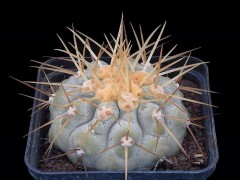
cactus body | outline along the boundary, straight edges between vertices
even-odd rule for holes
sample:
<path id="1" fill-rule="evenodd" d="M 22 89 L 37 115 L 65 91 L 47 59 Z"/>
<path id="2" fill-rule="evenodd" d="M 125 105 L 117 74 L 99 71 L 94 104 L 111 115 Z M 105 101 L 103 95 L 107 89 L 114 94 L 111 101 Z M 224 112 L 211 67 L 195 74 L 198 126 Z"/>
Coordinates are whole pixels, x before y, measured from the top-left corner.
<path id="1" fill-rule="evenodd" d="M 179 146 L 168 131 L 168 129 L 181 144 L 186 133 L 186 121 L 190 117 L 180 99 L 173 99 L 169 101 L 162 97 L 161 93 L 173 94 L 177 96 L 183 97 L 182 93 L 178 90 L 178 84 L 173 81 L 163 88 L 161 85 L 169 81 L 170 78 L 162 76 L 158 78 L 157 88 L 154 87 L 154 78 L 145 81 L 143 85 L 140 84 L 154 68 L 148 67 L 145 71 L 143 65 L 138 63 L 134 70 L 130 70 L 134 60 L 132 60 L 130 65 L 125 65 L 128 69 L 131 86 L 130 90 L 123 77 L 118 72 L 123 66 L 119 60 L 112 68 L 107 64 L 99 66 L 96 75 L 102 84 L 98 83 L 91 74 L 86 81 L 82 76 L 72 76 L 62 82 L 65 84 L 73 84 L 82 87 L 81 91 L 74 92 L 75 88 L 64 86 L 60 87 L 54 96 L 53 103 L 63 105 L 63 107 L 50 106 L 50 119 L 61 118 L 52 123 L 49 132 L 49 138 L 53 141 L 55 146 L 64 152 L 76 149 L 81 149 L 84 154 L 86 166 L 91 169 L 104 170 L 124 170 L 125 164 L 125 150 L 122 138 L 127 135 L 132 141 L 132 145 L 128 146 L 128 170 L 151 169 L 159 158 L 172 156 L 179 152 Z M 69 161 L 76 163 L 79 158 L 78 151 L 68 155 Z M 97 97 L 90 102 L 85 100 Z M 150 101 L 157 97 L 160 100 Z M 172 118 L 176 116 L 179 120 Z M 91 66 L 87 68 L 95 68 Z M 86 73 L 90 69 L 86 69 Z M 65 95 L 69 92 L 69 96 Z M 61 117 L 64 113 L 65 116 Z M 69 122 L 65 124 L 69 119 Z"/>

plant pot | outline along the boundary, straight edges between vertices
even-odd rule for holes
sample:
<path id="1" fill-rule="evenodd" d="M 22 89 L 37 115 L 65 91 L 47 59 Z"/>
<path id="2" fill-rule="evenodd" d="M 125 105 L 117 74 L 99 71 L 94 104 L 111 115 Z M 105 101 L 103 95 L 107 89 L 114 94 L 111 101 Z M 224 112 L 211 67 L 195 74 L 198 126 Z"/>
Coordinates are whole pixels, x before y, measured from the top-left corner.
<path id="1" fill-rule="evenodd" d="M 192 170 L 188 171 L 176 170 L 152 171 L 132 171 L 128 172 L 128 179 L 147 179 L 151 180 L 160 179 L 205 179 L 211 175 L 215 169 L 218 158 L 218 154 L 217 141 L 215 133 L 215 130 L 212 108 L 208 106 L 201 106 L 204 115 L 208 116 L 204 122 L 206 129 L 204 134 L 206 140 L 205 145 L 207 150 L 208 158 L 207 166 L 203 169 L 199 170 Z M 38 166 L 38 162 L 41 158 L 41 143 L 40 139 L 44 137 L 44 130 L 41 130 L 29 135 L 26 148 L 25 157 L 25 162 L 32 176 L 37 179 L 85 179 L 86 175 L 84 171 L 58 172 L 45 172 L 40 170 Z M 193 82 L 197 84 L 199 88 L 209 90 L 209 84 L 208 69 L 205 64 L 196 68 L 185 75 L 184 78 Z M 89 179 L 97 179 L 101 180 L 106 179 L 124 179 L 124 172 L 112 171 L 88 171 Z M 29 132 L 35 129 L 40 126 L 43 122 L 48 120 L 48 110 L 42 110 L 35 113 L 35 110 L 33 110 L 34 115 L 31 118 L 30 127 Z M 46 63 L 59 66 L 60 64 L 64 66 L 64 68 L 73 69 L 74 65 L 68 61 L 59 61 L 59 59 L 49 59 Z M 62 73 L 46 71 L 48 78 L 53 81 L 61 81 L 68 76 Z M 202 100 L 203 102 L 211 104 L 211 98 L 209 93 L 202 93 Z M 43 71 L 39 68 L 37 79 L 37 81 L 46 81 Z M 197 63 L 202 61 L 193 57 L 189 57 L 189 63 Z M 36 91 L 35 94 L 35 98 L 39 98 L 44 99 L 44 95 Z M 47 89 L 47 85 L 39 85 L 38 83 L 37 88 L 42 89 Z M 37 105 L 38 101 L 34 100 L 33 106 Z M 110 60 L 107 57 L 106 60 Z"/>

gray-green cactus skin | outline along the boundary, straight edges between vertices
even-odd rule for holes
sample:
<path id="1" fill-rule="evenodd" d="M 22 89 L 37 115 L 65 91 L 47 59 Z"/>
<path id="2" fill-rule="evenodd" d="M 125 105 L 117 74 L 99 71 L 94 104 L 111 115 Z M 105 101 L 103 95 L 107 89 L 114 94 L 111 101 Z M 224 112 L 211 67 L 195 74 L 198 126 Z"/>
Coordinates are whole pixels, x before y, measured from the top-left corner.
<path id="1" fill-rule="evenodd" d="M 63 86 L 59 88 L 54 96 L 53 103 L 63 105 L 63 107 L 50 106 L 50 120 L 58 118 L 58 120 L 52 123 L 48 134 L 51 141 L 55 139 L 54 146 L 64 152 L 79 148 L 84 152 L 84 156 L 86 167 L 90 169 L 101 170 L 124 170 L 124 165 L 125 161 L 124 154 L 124 148 L 119 143 L 124 136 L 128 133 L 135 143 L 144 148 L 134 145 L 129 147 L 128 156 L 128 170 L 134 170 L 149 169 L 153 168 L 158 160 L 162 157 L 167 157 L 175 155 L 181 150 L 172 136 L 173 134 L 180 144 L 186 135 L 186 121 L 191 117 L 180 100 L 173 98 L 169 101 L 161 108 L 160 112 L 162 116 L 163 122 L 171 133 L 171 135 L 162 125 L 158 130 L 156 119 L 153 118 L 154 111 L 160 107 L 166 100 L 152 101 L 146 101 L 152 99 L 152 97 L 147 95 L 141 99 L 145 101 L 140 101 L 137 108 L 130 112 L 130 127 L 128 123 L 128 112 L 121 109 L 116 101 L 102 102 L 96 100 L 92 101 L 99 107 L 106 107 L 110 108 L 112 112 L 111 116 L 97 123 L 99 112 L 99 108 L 81 99 L 87 98 L 91 98 L 95 96 L 95 92 L 74 92 L 68 97 L 71 102 L 74 102 L 77 112 L 64 127 L 64 123 L 69 120 L 67 116 L 61 117 L 62 114 L 66 114 L 68 109 L 64 105 L 69 104 L 68 100 L 65 94 L 74 90 L 74 87 Z M 72 76 L 62 82 L 65 84 L 72 84 L 82 86 L 85 81 L 83 77 Z M 164 93 L 171 94 L 178 88 L 178 84 L 173 81 L 164 88 Z M 68 153 L 68 158 L 72 163 L 76 163 L 79 158 L 79 152 Z M 159 86 L 171 79 L 160 75 L 158 82 Z M 134 71 L 142 71 L 143 65 L 137 64 Z M 173 95 L 183 97 L 182 91 L 177 90 Z M 148 94 L 149 86 L 144 86 L 143 91 Z M 146 71 L 150 72 L 153 67 L 148 67 Z M 89 130 L 93 125 L 97 126 L 89 132 Z M 111 149 L 104 151 L 104 150 L 114 145 Z M 176 120 L 173 116 L 183 120 Z M 89 80 L 92 76 L 88 74 Z M 86 68 L 86 73 L 89 71 Z M 104 66 L 108 65 L 104 63 Z"/>

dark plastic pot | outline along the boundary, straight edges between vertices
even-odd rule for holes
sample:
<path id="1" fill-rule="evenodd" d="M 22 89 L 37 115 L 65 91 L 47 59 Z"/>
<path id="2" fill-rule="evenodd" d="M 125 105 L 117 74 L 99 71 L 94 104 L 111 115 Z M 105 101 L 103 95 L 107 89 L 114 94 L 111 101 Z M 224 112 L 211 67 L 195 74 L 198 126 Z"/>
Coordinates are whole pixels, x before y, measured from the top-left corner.
<path id="1" fill-rule="evenodd" d="M 212 108 L 207 106 L 202 106 L 204 115 L 210 116 L 205 120 L 206 131 L 205 129 L 206 143 L 205 141 L 208 154 L 208 160 L 207 165 L 204 169 L 198 170 L 193 170 L 187 171 L 177 170 L 155 171 L 132 171 L 128 172 L 128 179 L 142 179 L 146 180 L 165 179 L 205 179 L 211 175 L 215 169 L 217 161 L 219 156 L 218 154 L 217 141 L 215 133 L 214 119 L 211 115 L 213 115 Z M 43 138 L 47 131 L 41 130 L 31 134 L 28 138 L 26 150 L 25 155 L 25 162 L 32 176 L 37 179 L 67 179 L 65 180 L 74 179 L 85 179 L 86 177 L 85 172 L 81 171 L 63 172 L 47 172 L 41 171 L 38 167 L 38 162 L 41 157 L 41 145 L 43 142 L 39 140 Z M 208 69 L 206 65 L 201 65 L 192 71 L 186 74 L 184 78 L 192 81 L 199 85 L 200 88 L 209 90 L 209 84 Z M 124 179 L 124 172 L 110 171 L 88 171 L 89 179 L 103 180 L 108 179 Z M 47 110 L 39 111 L 32 116 L 29 131 L 31 131 L 36 128 L 40 126 L 45 121 L 47 121 Z M 50 59 L 45 63 L 56 65 L 63 65 L 64 68 L 73 69 L 74 65 L 68 61 L 59 61 L 59 57 L 58 59 Z M 68 76 L 61 73 L 53 72 L 46 72 L 49 78 L 53 81 L 61 81 L 65 78 Z M 206 103 L 211 103 L 211 98 L 209 93 L 203 93 L 202 97 L 202 101 Z M 38 73 L 37 81 L 46 81 L 43 71 L 40 69 Z M 202 62 L 202 61 L 196 58 L 192 57 L 189 59 L 189 63 L 193 63 Z M 35 93 L 35 97 L 45 99 L 44 95 L 36 91 Z M 48 87 L 44 85 L 37 85 L 38 88 L 42 89 L 46 89 Z M 34 106 L 38 103 L 35 100 L 33 104 Z"/>

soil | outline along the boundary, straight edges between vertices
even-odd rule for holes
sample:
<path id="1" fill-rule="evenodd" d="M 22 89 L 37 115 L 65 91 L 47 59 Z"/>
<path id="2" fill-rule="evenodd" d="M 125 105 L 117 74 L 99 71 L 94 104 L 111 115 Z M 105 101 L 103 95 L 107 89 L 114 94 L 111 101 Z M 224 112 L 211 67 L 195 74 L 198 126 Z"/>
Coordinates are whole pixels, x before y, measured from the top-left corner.
<path id="1" fill-rule="evenodd" d="M 203 157 L 197 145 L 189 132 L 188 131 L 182 145 L 188 155 L 191 158 L 189 159 L 185 156 L 183 152 L 181 152 L 175 156 L 169 157 L 165 160 L 157 165 L 156 170 L 196 170 L 201 169 L 207 166 L 207 153 L 204 141 L 205 141 L 204 133 L 204 129 L 197 127 L 190 126 L 190 128 L 195 136 L 195 137 L 201 148 L 203 153 Z M 44 171 L 54 172 L 67 171 L 73 171 L 80 170 L 68 160 L 67 156 L 63 156 L 46 161 L 40 161 L 39 168 Z M 201 105 L 194 103 L 183 101 L 183 103 L 186 107 L 191 115 L 192 118 L 202 116 L 202 110 Z M 189 98 L 195 100 L 201 100 L 201 95 L 197 94 L 187 91 L 183 91 L 184 97 Z M 197 85 L 190 81 L 186 80 L 181 80 L 178 84 L 191 87 L 197 87 Z M 53 148 L 49 156 L 49 158 L 62 154 L 62 152 L 54 148 Z M 197 120 L 193 122 L 199 125 L 204 126 L 204 119 L 202 120 Z M 43 147 L 43 152 L 45 152 L 49 144 L 45 143 L 42 147 Z M 42 155 L 41 159 L 45 159 L 44 155 Z"/>

